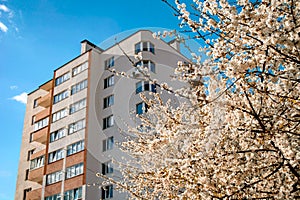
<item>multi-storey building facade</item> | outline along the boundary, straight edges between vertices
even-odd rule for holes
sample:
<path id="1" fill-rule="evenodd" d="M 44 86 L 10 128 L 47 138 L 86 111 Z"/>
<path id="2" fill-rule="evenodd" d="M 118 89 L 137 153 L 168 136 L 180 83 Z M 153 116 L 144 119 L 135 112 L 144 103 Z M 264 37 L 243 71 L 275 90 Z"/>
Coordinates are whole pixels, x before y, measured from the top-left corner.
<path id="1" fill-rule="evenodd" d="M 128 125 L 134 126 L 136 122 L 133 119 L 136 114 L 142 114 L 145 110 L 145 105 L 140 98 L 139 93 L 144 92 L 159 92 L 160 89 L 140 77 L 130 60 L 124 55 L 124 51 L 138 65 L 142 64 L 149 69 L 152 78 L 168 83 L 175 88 L 179 84 L 171 81 L 171 75 L 178 61 L 183 61 L 187 59 L 179 52 L 179 46 L 176 42 L 168 43 L 153 38 L 151 32 L 142 30 L 137 32 L 126 38 L 116 45 L 104 50 L 86 40 L 81 42 L 81 51 L 80 55 L 54 71 L 53 78 L 40 86 L 28 95 L 24 124 L 15 199 L 20 200 L 56 200 L 60 199 L 69 200 L 84 199 L 88 200 L 101 199 L 126 199 L 126 193 L 117 192 L 114 185 L 105 185 L 95 174 L 100 173 L 114 178 L 121 177 L 120 171 L 112 163 L 112 159 L 120 160 L 125 156 L 116 145 L 116 141 L 124 141 L 124 135 L 120 133 L 120 129 L 126 130 Z M 117 77 L 110 69 L 125 72 L 133 78 Z M 141 52 L 143 60 L 135 60 L 134 55 Z M 165 93 L 164 98 L 169 98 Z"/>

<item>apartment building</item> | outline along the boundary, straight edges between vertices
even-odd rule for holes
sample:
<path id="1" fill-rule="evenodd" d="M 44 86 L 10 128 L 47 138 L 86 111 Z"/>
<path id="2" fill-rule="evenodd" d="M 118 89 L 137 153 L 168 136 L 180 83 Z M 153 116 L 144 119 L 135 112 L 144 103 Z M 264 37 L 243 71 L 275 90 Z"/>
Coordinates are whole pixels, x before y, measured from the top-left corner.
<path id="1" fill-rule="evenodd" d="M 120 130 L 127 130 L 127 126 L 135 126 L 138 122 L 134 119 L 136 115 L 145 112 L 145 106 L 138 93 L 161 92 L 159 88 L 143 79 L 127 57 L 124 52 L 134 61 L 136 66 L 142 65 L 148 68 L 152 78 L 168 83 L 175 88 L 181 85 L 177 82 L 171 82 L 171 75 L 178 62 L 187 60 L 179 51 L 179 45 L 174 41 L 167 43 L 162 40 L 153 39 L 151 31 L 140 30 L 120 41 L 118 45 L 114 45 L 104 50 L 86 40 L 81 42 L 81 51 L 80 55 L 62 66 L 54 70 L 53 77 L 28 95 L 23 131 L 15 198 L 17 200 L 75 200 L 84 199 L 88 200 L 103 199 L 126 199 L 128 194 L 117 191 L 115 185 L 104 183 L 95 173 L 101 173 L 116 179 L 120 179 L 121 175 L 117 166 L 112 163 L 112 159 L 121 161 L 126 155 L 115 144 L 124 140 L 124 134 L 120 134 Z M 130 77 L 117 76 L 111 69 L 122 72 L 126 72 Z M 171 98 L 174 103 L 179 101 L 173 96 L 166 93 L 162 95 L 166 99 Z M 136 60 L 134 56 L 141 51 L 142 60 Z"/>

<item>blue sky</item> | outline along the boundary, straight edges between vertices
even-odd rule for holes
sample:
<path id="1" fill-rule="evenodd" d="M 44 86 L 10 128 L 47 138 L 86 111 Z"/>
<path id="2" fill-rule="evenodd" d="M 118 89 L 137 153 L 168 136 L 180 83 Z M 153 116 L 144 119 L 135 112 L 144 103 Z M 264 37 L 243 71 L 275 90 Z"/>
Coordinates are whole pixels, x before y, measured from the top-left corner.
<path id="1" fill-rule="evenodd" d="M 0 169 L 0 200 L 13 200 L 14 196 L 22 132 L 24 114 L 25 110 L 24 98 L 25 94 L 35 90 L 39 85 L 52 78 L 53 70 L 59 67 L 73 58 L 80 54 L 80 41 L 87 39 L 98 45 L 103 41 L 111 36 L 124 31 L 137 28 L 150 27 L 160 27 L 173 29 L 177 27 L 178 21 L 173 15 L 172 11 L 160 0 L 132 0 L 128 1 L 120 0 L 109 1 L 99 0 L 87 0 L 83 1 L 73 0 L 0 0 L 0 79 L 1 83 L 0 92 L 0 106 L 1 140 L 0 151 L 2 154 Z"/>

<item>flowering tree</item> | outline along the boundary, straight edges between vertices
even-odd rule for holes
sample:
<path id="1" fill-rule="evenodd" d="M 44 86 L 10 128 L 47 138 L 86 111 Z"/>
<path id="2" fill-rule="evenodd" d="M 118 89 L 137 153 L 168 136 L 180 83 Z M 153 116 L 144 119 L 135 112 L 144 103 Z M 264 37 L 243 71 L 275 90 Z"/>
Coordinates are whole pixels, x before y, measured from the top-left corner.
<path id="1" fill-rule="evenodd" d="M 132 165 L 123 167 L 124 182 L 117 184 L 126 189 L 134 198 L 143 199 L 293 199 L 300 198 L 300 96 L 300 2 L 296 0 L 238 0 L 233 2 L 226 0 L 209 0 L 203 1 L 195 0 L 187 5 L 176 0 L 174 3 L 163 0 L 173 10 L 180 20 L 180 27 L 193 38 L 205 44 L 201 50 L 205 52 L 209 58 L 202 62 L 196 51 L 193 55 L 194 62 L 187 64 L 179 62 L 175 72 L 177 80 L 187 83 L 188 87 L 173 90 L 165 84 L 154 83 L 185 99 L 180 106 L 173 108 L 171 102 L 163 102 L 158 94 L 154 94 L 152 99 L 143 98 L 149 107 L 147 114 L 140 116 L 142 123 L 140 127 L 132 128 L 133 138 L 123 144 L 123 149 L 133 157 Z"/>

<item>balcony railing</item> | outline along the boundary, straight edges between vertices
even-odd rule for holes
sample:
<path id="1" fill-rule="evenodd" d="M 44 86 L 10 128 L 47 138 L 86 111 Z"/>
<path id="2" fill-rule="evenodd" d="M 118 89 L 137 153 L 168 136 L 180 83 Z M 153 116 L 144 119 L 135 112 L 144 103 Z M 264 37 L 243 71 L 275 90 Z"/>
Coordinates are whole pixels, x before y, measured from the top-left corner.
<path id="1" fill-rule="evenodd" d="M 30 171 L 28 176 L 28 180 L 31 181 L 36 182 L 40 184 L 42 184 L 43 178 L 44 166 L 39 168 L 38 168 Z"/>
<path id="2" fill-rule="evenodd" d="M 34 141 L 44 144 L 46 144 L 47 138 L 48 126 L 45 127 L 33 133 L 32 137 L 32 141 Z"/>
<path id="3" fill-rule="evenodd" d="M 44 107 L 44 108 L 48 108 L 51 104 L 51 91 L 50 89 L 49 93 L 42 97 L 38 99 L 38 105 Z"/>
<path id="4" fill-rule="evenodd" d="M 36 189 L 31 191 L 27 193 L 26 200 L 39 200 L 41 199 L 42 189 L 43 188 L 38 188 L 40 189 Z"/>

